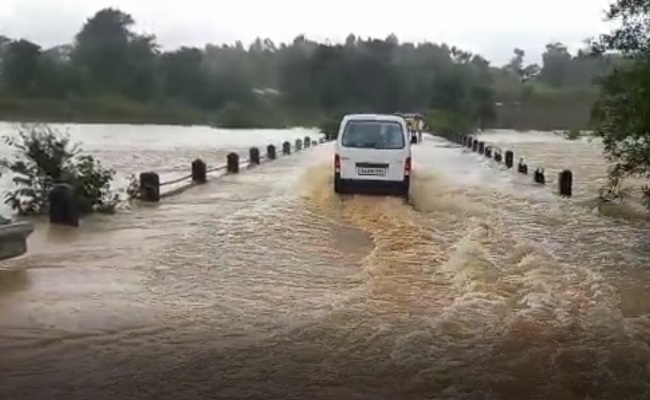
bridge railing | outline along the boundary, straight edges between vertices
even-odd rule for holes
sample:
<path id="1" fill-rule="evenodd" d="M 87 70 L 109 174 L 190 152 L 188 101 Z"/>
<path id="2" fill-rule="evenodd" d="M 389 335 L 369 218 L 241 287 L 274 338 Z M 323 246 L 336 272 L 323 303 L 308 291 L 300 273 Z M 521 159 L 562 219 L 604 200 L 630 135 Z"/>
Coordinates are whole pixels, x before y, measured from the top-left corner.
<path id="1" fill-rule="evenodd" d="M 514 167 L 515 154 L 513 150 L 505 149 L 480 139 L 472 135 L 462 134 L 458 133 L 445 138 L 461 145 L 500 164 L 503 163 L 508 170 Z M 567 168 L 558 173 L 558 194 L 563 197 L 571 197 L 573 188 L 573 172 Z M 544 168 L 538 167 L 532 172 L 534 184 L 545 185 L 547 181 Z M 529 166 L 522 156 L 516 165 L 518 174 L 529 175 Z"/>
<path id="2" fill-rule="evenodd" d="M 264 162 L 272 161 L 281 156 L 286 156 L 325 142 L 324 137 L 314 141 L 310 136 L 306 136 L 302 139 L 296 139 L 293 143 L 285 140 L 279 147 L 273 144 L 266 146 L 264 155 L 258 147 L 249 148 L 248 155 L 243 157 L 237 152 L 228 153 L 224 164 L 209 168 L 207 164 L 201 159 L 195 159 L 191 164 L 189 174 L 166 181 L 161 181 L 158 173 L 151 171 L 140 173 L 137 182 L 133 182 L 129 191 L 132 198 L 147 202 L 157 202 L 163 199 L 183 192 L 195 186 L 205 184 L 210 174 L 218 173 L 227 174 L 236 174 L 240 172 L 241 167 L 255 167 Z M 163 192 L 163 188 L 171 187 L 171 189 Z M 182 184 L 172 189 L 171 186 Z"/>
<path id="3" fill-rule="evenodd" d="M 190 166 L 190 173 L 182 176 L 161 182 L 160 175 L 154 171 L 141 172 L 133 181 L 127 190 L 128 198 L 146 202 L 155 203 L 188 190 L 194 187 L 208 182 L 210 175 L 222 176 L 230 174 L 238 174 L 242 166 L 247 167 L 255 167 L 265 162 L 269 162 L 281 157 L 310 148 L 327 141 L 324 137 L 314 139 L 308 135 L 301 139 L 296 139 L 293 143 L 289 141 L 282 142 L 279 147 L 273 144 L 266 146 L 263 155 L 258 147 L 249 148 L 247 157 L 235 152 L 228 153 L 224 164 L 210 167 L 201 159 L 195 159 Z M 63 183 L 53 186 L 50 196 L 50 223 L 75 227 L 79 226 L 80 215 L 76 202 L 76 196 L 71 185 Z"/>

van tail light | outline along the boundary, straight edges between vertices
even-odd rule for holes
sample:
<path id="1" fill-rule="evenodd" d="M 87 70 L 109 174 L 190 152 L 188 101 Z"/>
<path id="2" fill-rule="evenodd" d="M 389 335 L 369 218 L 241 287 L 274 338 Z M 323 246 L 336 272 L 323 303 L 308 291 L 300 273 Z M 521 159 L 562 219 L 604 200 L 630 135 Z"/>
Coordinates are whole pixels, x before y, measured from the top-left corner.
<path id="1" fill-rule="evenodd" d="M 340 156 L 339 154 L 335 154 L 334 157 L 334 164 L 335 172 L 340 173 L 341 163 Z"/>
<path id="2" fill-rule="evenodd" d="M 411 161 L 411 157 L 409 157 L 405 160 L 404 169 L 404 176 L 410 176 L 411 168 L 412 168 Z"/>

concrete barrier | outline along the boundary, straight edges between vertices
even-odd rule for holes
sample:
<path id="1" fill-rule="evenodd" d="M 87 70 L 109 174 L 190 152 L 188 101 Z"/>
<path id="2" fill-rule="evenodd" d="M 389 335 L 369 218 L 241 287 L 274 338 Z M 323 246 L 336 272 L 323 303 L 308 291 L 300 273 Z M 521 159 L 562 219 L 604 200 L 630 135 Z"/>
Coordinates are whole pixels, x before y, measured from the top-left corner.
<path id="1" fill-rule="evenodd" d="M 227 155 L 227 160 L 226 169 L 229 174 L 234 174 L 239 173 L 239 156 L 236 152 L 232 152 Z"/>
<path id="2" fill-rule="evenodd" d="M 261 160 L 260 159 L 260 152 L 258 148 L 256 147 L 251 147 L 249 150 L 249 163 L 251 166 L 260 165 Z"/>
<path id="3" fill-rule="evenodd" d="M 477 152 L 488 158 L 493 158 L 496 163 L 504 162 L 507 169 L 511 169 L 514 165 L 514 152 L 511 150 L 504 150 L 487 142 L 479 140 L 474 136 L 466 134 L 455 134 L 444 137 L 448 140 L 458 143 L 464 147 L 471 148 L 473 152 Z M 572 197 L 573 175 L 571 170 L 566 169 L 558 174 L 558 195 L 565 197 Z M 534 184 L 546 185 L 546 178 L 544 168 L 539 167 L 534 170 L 533 177 Z M 522 156 L 517 165 L 517 173 L 528 175 L 529 165 Z"/>
<path id="4" fill-rule="evenodd" d="M 163 198 L 181 193 L 197 185 L 206 184 L 208 173 L 220 171 L 224 171 L 228 174 L 237 174 L 240 170 L 240 154 L 231 151 L 226 157 L 226 164 L 209 169 L 203 160 L 197 159 L 192 162 L 190 168 L 191 174 L 161 183 L 159 174 L 152 171 L 140 173 L 137 182 L 133 182 L 127 191 L 131 197 L 146 202 L 157 203 Z M 49 219 L 51 224 L 79 227 L 80 210 L 74 186 L 65 183 L 56 183 L 49 192 Z M 0 216 L 0 259 L 16 257 L 26 252 L 26 239 L 33 230 L 33 226 L 26 224 L 12 224 Z M 259 165 L 263 160 L 258 147 L 250 147 L 248 161 L 249 165 Z M 302 139 L 296 139 L 296 150 L 300 150 L 304 146 L 318 145 L 319 142 L 307 136 Z M 266 160 L 271 161 L 275 160 L 277 156 L 275 145 L 268 145 L 266 149 Z M 290 142 L 285 141 L 282 145 L 282 154 L 290 155 L 292 150 Z M 161 187 L 174 185 L 176 184 L 184 184 L 162 194 Z M 322 136 L 319 141 L 324 142 Z"/>
<path id="5" fill-rule="evenodd" d="M 277 156 L 276 153 L 276 147 L 273 145 L 268 145 L 267 148 L 267 152 L 266 156 L 269 161 L 275 160 Z"/>
<path id="6" fill-rule="evenodd" d="M 140 174 L 139 181 L 139 187 L 140 199 L 147 202 L 156 202 L 160 201 L 160 179 L 158 174 L 154 172 L 145 172 Z"/>
<path id="7" fill-rule="evenodd" d="M 508 169 L 512 168 L 514 164 L 514 154 L 511 150 L 507 150 L 505 153 L 505 164 Z"/>
<path id="8" fill-rule="evenodd" d="M 560 195 L 564 197 L 572 197 L 572 191 L 573 175 L 572 171 L 566 169 L 559 173 L 558 184 L 558 190 Z"/>
<path id="9" fill-rule="evenodd" d="M 518 168 L 517 166 L 518 173 L 526 175 L 528 174 L 528 166 L 525 161 L 526 160 L 522 157 L 521 157 L 518 163 Z"/>
<path id="10" fill-rule="evenodd" d="M 74 186 L 67 183 L 55 183 L 51 189 L 48 196 L 49 206 L 49 222 L 52 224 L 75 227 L 79 227 L 80 211 L 77 194 Z"/>
<path id="11" fill-rule="evenodd" d="M 34 227 L 32 223 L 18 222 L 14 222 L 2 218 L 0 226 L 0 260 L 5 260 L 18 257 L 26 253 L 27 251 L 27 238 L 34 232 Z"/>
<path id="12" fill-rule="evenodd" d="M 207 183 L 209 173 L 220 172 L 230 174 L 239 174 L 241 163 L 246 163 L 250 166 L 260 165 L 264 160 L 272 161 L 278 158 L 276 145 L 271 144 L 266 147 L 266 155 L 263 157 L 258 147 L 249 148 L 247 159 L 242 160 L 238 153 L 232 152 L 227 155 L 225 165 L 209 168 L 203 160 L 197 159 L 191 163 L 191 174 L 163 182 L 160 181 L 159 175 L 155 172 L 145 172 L 140 174 L 138 182 L 132 188 L 131 193 L 135 192 L 134 198 L 147 202 L 158 202 L 162 199 L 181 193 L 197 185 Z M 296 139 L 295 144 L 297 151 L 320 143 L 307 135 L 302 139 Z M 290 155 L 293 149 L 290 142 L 286 141 L 282 143 L 282 155 Z M 162 192 L 161 187 L 170 187 L 175 184 L 173 189 Z M 321 136 L 320 140 L 325 141 Z"/>
<path id="13" fill-rule="evenodd" d="M 207 165 L 201 159 L 197 159 L 192 162 L 191 166 L 192 182 L 199 184 L 205 184 L 207 181 Z"/>

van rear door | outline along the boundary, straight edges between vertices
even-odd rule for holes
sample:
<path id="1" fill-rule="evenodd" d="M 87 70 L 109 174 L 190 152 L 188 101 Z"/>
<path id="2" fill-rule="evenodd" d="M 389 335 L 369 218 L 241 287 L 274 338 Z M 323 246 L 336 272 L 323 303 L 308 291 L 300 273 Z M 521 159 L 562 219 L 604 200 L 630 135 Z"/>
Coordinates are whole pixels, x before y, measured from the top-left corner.
<path id="1" fill-rule="evenodd" d="M 404 124 L 391 120 L 348 120 L 345 125 L 341 134 L 339 150 L 341 161 L 341 179 L 403 181 L 406 160 L 410 155 L 410 149 Z"/>

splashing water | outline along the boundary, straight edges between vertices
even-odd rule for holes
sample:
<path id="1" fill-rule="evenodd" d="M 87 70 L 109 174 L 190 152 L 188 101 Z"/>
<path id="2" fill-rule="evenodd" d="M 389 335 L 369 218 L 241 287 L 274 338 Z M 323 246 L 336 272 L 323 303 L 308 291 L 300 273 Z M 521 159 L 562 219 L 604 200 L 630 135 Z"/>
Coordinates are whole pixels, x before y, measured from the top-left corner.
<path id="1" fill-rule="evenodd" d="M 415 162 L 410 205 L 398 198 L 356 195 L 336 196 L 332 190 L 331 148 L 325 146 L 195 189 L 158 206 L 134 209 L 101 223 L 84 225 L 85 233 L 64 239 L 66 246 L 56 246 L 41 232 L 35 233 L 43 248 L 12 263 L 26 273 L 0 277 L 0 376 L 8 378 L 0 388 L 0 398 L 25 399 L 48 397 L 54 399 L 110 398 L 257 399 L 279 398 L 438 399 L 645 399 L 649 390 L 650 303 L 643 301 L 650 277 L 642 268 L 649 256 L 637 239 L 645 228 L 612 221 L 578 204 L 553 197 L 546 188 L 533 187 L 458 149 L 429 140 L 414 148 Z"/>

